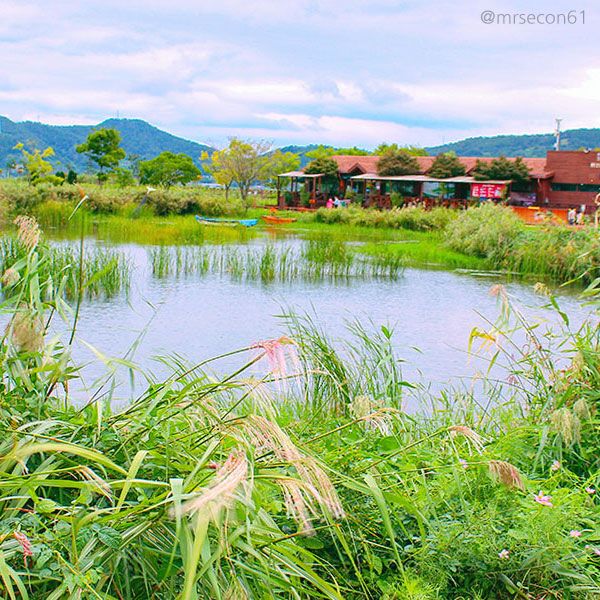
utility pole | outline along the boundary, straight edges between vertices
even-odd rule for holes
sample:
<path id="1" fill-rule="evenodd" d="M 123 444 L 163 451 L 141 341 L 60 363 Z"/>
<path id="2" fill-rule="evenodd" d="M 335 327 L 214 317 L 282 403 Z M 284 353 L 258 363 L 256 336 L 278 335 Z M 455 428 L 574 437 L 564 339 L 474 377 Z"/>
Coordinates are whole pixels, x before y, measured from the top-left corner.
<path id="1" fill-rule="evenodd" d="M 555 138 L 555 149 L 556 151 L 560 151 L 560 147 L 561 131 L 560 126 L 561 128 L 561 123 L 562 119 L 560 118 L 556 118 L 555 121 L 556 121 Z"/>

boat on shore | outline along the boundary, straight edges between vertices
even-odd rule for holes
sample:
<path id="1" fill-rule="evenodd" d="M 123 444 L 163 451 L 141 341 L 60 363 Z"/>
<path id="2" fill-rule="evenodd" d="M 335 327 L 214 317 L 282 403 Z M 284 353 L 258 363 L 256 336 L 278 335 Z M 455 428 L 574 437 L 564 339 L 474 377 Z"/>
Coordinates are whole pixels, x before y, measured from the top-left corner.
<path id="1" fill-rule="evenodd" d="M 288 217 L 283 217 L 275 215 L 263 215 L 262 218 L 265 222 L 272 224 L 291 223 L 297 220 L 296 218 Z"/>
<path id="2" fill-rule="evenodd" d="M 206 217 L 199 215 L 195 215 L 195 220 L 201 224 L 208 225 L 217 225 L 240 226 L 251 227 L 257 225 L 259 219 L 231 219 L 210 217 Z"/>

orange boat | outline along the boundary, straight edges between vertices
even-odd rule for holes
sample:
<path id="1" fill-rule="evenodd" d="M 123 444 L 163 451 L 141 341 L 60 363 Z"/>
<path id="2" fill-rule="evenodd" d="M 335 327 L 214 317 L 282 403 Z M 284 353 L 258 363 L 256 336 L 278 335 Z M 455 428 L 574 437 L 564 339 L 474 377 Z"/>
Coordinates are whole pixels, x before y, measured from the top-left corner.
<path id="1" fill-rule="evenodd" d="M 296 221 L 298 219 L 287 217 L 282 217 L 274 215 L 265 215 L 261 218 L 268 223 L 291 223 Z"/>

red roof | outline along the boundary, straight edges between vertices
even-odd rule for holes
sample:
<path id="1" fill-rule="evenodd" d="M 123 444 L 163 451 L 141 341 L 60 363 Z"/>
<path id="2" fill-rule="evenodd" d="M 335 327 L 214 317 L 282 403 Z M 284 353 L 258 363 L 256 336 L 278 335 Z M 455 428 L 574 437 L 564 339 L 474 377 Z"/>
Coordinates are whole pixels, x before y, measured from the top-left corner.
<path id="1" fill-rule="evenodd" d="M 372 156 L 336 155 L 331 157 L 338 165 L 340 174 L 353 174 L 376 173 L 379 156 Z M 546 178 L 551 177 L 553 172 L 546 170 L 546 158 L 522 158 L 529 169 L 532 178 Z M 471 173 L 475 167 L 478 160 L 485 162 L 491 162 L 494 157 L 458 157 L 460 161 L 465 167 L 467 176 Z M 419 174 L 426 174 L 431 167 L 435 158 L 434 156 L 415 156 L 416 159 L 419 164 Z"/>

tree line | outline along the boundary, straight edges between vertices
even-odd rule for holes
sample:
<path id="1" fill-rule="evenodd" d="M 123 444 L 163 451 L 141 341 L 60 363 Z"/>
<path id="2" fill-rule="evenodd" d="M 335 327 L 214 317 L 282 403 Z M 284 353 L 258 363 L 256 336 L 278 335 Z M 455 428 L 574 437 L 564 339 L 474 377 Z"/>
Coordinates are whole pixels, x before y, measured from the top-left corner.
<path id="1" fill-rule="evenodd" d="M 76 147 L 76 151 L 86 156 L 94 167 L 98 182 L 102 184 L 109 180 L 123 186 L 138 183 L 166 188 L 176 185 L 186 185 L 202 178 L 202 171 L 188 154 L 165 151 L 151 159 L 134 162 L 132 169 L 121 165 L 127 155 L 121 145 L 121 134 L 117 129 L 101 128 L 90 133 L 85 141 Z M 219 185 L 223 187 L 227 198 L 233 186 L 237 189 L 244 205 L 248 207 L 248 199 L 252 186 L 259 184 L 276 187 L 278 174 L 296 170 L 300 165 L 300 158 L 297 153 L 274 150 L 269 142 L 232 138 L 226 147 L 211 153 L 204 152 L 200 157 L 202 168 Z M 340 148 L 320 145 L 305 154 L 311 161 L 305 169 L 305 173 L 318 173 L 328 177 L 337 177 L 338 167 L 332 155 L 380 155 L 377 167 L 378 176 L 393 176 L 417 174 L 421 171 L 417 158 L 428 154 L 420 147 L 383 143 L 371 152 L 356 147 Z M 54 154 L 53 148 L 29 150 L 21 143 L 14 147 L 21 151 L 24 171 L 30 183 L 75 183 L 78 174 L 71 170 L 67 173 L 56 171 L 50 160 Z M 473 174 L 476 180 L 499 179 L 523 182 L 529 179 L 529 170 L 521 158 L 510 160 L 503 156 L 488 161 L 477 161 Z M 455 153 L 447 152 L 437 155 L 428 173 L 432 177 L 442 179 L 465 175 L 465 168 Z"/>

